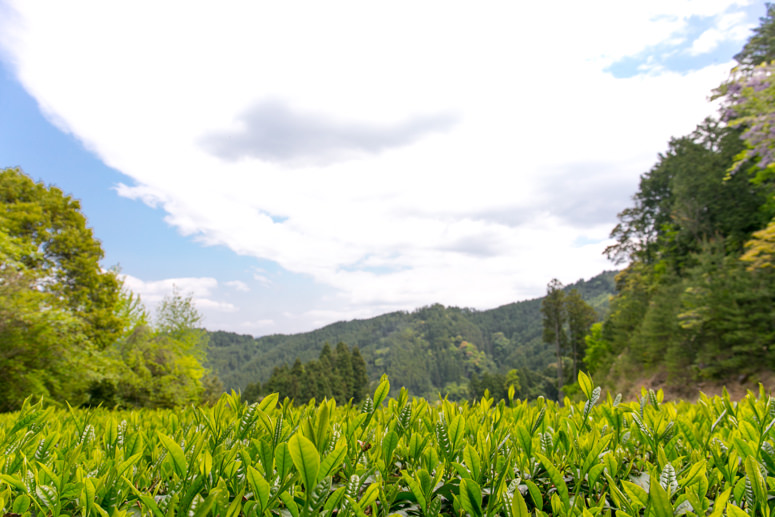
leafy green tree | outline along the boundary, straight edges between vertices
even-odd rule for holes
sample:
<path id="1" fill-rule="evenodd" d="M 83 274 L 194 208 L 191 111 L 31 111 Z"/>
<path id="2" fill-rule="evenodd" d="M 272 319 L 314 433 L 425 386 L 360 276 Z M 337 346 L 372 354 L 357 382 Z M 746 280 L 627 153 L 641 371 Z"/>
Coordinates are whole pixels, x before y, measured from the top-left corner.
<path id="1" fill-rule="evenodd" d="M 764 229 L 754 233 L 752 237 L 746 245 L 746 251 L 740 258 L 747 266 L 748 271 L 754 271 L 771 270 L 775 269 L 775 219 Z"/>
<path id="2" fill-rule="evenodd" d="M 336 387 L 334 390 L 334 396 L 336 400 L 343 403 L 351 398 L 354 388 L 352 357 L 349 348 L 345 343 L 340 341 L 335 348 L 334 359 L 334 367 L 336 375 Z"/>
<path id="3" fill-rule="evenodd" d="M 116 346 L 118 355 L 126 369 L 118 380 L 120 395 L 128 404 L 147 407 L 167 408 L 198 402 L 207 396 L 203 382 L 208 372 L 202 365 L 208 333 L 196 326 L 201 320 L 201 316 L 196 309 L 191 296 L 182 296 L 175 288 L 172 294 L 164 298 L 157 310 L 153 326 L 147 323 L 149 319 L 141 307 L 134 307 L 136 325 L 126 338 L 119 341 Z M 218 383 L 212 378 L 209 383 Z"/>
<path id="4" fill-rule="evenodd" d="M 773 367 L 774 354 L 769 351 L 775 338 L 772 309 L 775 298 L 775 277 L 772 273 L 773 241 L 772 221 L 775 214 L 775 100 L 775 8 L 768 3 L 767 14 L 737 58 L 740 65 L 732 71 L 731 78 L 717 89 L 715 95 L 722 98 L 721 121 L 706 120 L 690 135 L 670 140 L 668 152 L 660 156 L 656 165 L 642 177 L 633 205 L 619 214 L 620 222 L 611 234 L 618 242 L 608 249 L 609 258 L 630 261 L 628 268 L 617 277 L 618 290 L 605 323 L 592 334 L 586 360 L 597 371 L 619 363 L 628 363 L 632 369 L 653 367 L 667 370 L 675 381 L 692 375 L 703 378 L 724 378 L 737 373 Z"/>
<path id="5" fill-rule="evenodd" d="M 608 371 L 612 357 L 610 343 L 603 337 L 603 322 L 597 322 L 591 326 L 589 332 L 585 337 L 585 350 L 584 361 L 589 373 L 593 375 L 599 371 Z"/>
<path id="6" fill-rule="evenodd" d="M 576 289 L 571 289 L 565 296 L 565 309 L 568 321 L 568 339 L 570 344 L 571 354 L 573 361 L 573 378 L 576 378 L 579 370 L 579 362 L 583 357 L 586 343 L 584 339 L 590 328 L 597 318 L 595 310 L 588 304 L 583 299 Z"/>
<path id="7" fill-rule="evenodd" d="M 263 394 L 278 393 L 282 397 L 287 397 L 290 390 L 290 370 L 286 363 L 274 368 L 270 377 L 264 384 L 262 388 Z"/>
<path id="8" fill-rule="evenodd" d="M 520 377 L 519 373 L 516 369 L 512 369 L 507 372 L 505 380 L 505 388 L 507 392 L 510 387 L 513 387 L 516 393 L 520 392 L 522 388 L 520 381 Z"/>
<path id="9" fill-rule="evenodd" d="M 353 371 L 353 388 L 352 397 L 355 402 L 359 402 L 365 398 L 369 384 L 369 382 L 366 363 L 362 356 L 358 347 L 354 346 L 351 352 L 351 360 Z"/>
<path id="10" fill-rule="evenodd" d="M 752 232 L 766 224 L 768 213 L 760 209 L 767 201 L 771 191 L 764 186 L 754 187 L 745 176 L 727 178 L 729 169 L 744 148 L 740 140 L 740 131 L 707 119 L 689 136 L 671 139 L 667 153 L 660 154 L 657 164 L 641 178 L 639 190 L 633 197 L 634 206 L 623 210 L 619 215 L 620 222 L 610 234 L 617 242 L 606 250 L 608 257 L 616 262 L 630 260 L 652 265 L 662 262 L 668 267 L 680 273 L 683 268 L 691 267 L 692 254 L 699 252 L 704 242 L 724 239 L 729 250 L 739 250 Z"/>
<path id="11" fill-rule="evenodd" d="M 18 168 L 0 170 L 0 202 L 2 206 L 4 232 L 11 241 L 16 243 L 18 254 L 15 261 L 24 268 L 26 276 L 35 283 L 35 288 L 50 295 L 50 299 L 60 298 L 63 306 L 72 316 L 83 323 L 82 332 L 96 347 L 103 348 L 114 342 L 123 324 L 115 311 L 119 301 L 120 286 L 115 271 L 104 271 L 99 263 L 104 255 L 99 242 L 87 226 L 79 202 L 66 195 L 58 188 L 34 182 Z"/>
<path id="12" fill-rule="evenodd" d="M 249 383 L 245 389 L 241 394 L 242 395 L 242 399 L 248 403 L 254 403 L 259 401 L 261 397 L 261 382 L 256 382 L 254 383 Z"/>
<path id="13" fill-rule="evenodd" d="M 80 204 L 56 188 L 36 183 L 17 168 L 0 169 L 0 331 L 0 410 L 16 410 L 27 395 L 43 395 L 77 405 L 86 400 L 88 387 L 112 369 L 102 352 L 120 333 L 124 325 L 120 312 L 120 286 L 115 271 L 103 271 L 99 263 L 103 253 L 80 211 Z"/>
<path id="14" fill-rule="evenodd" d="M 562 361 L 562 353 L 567 343 L 567 335 L 565 331 L 565 325 L 567 317 L 565 309 L 565 295 L 562 284 L 559 280 L 554 279 L 547 285 L 547 293 L 541 305 L 541 310 L 543 317 L 543 339 L 545 343 L 553 344 L 555 347 L 557 363 L 557 379 L 558 401 L 562 399 L 562 387 L 564 383 Z"/>

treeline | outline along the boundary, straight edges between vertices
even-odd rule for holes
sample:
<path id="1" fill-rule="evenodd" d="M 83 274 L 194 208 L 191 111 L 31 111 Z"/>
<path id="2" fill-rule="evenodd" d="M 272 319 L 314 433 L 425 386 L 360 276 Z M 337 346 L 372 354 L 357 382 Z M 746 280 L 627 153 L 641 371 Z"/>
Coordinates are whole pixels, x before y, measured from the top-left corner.
<path id="1" fill-rule="evenodd" d="M 612 300 L 610 313 L 603 323 L 592 328 L 585 360 L 592 373 L 607 374 L 610 384 L 642 371 L 664 370 L 675 385 L 691 379 L 724 379 L 775 367 L 775 172 L 773 163 L 775 107 L 775 66 L 769 61 L 775 58 L 775 7 L 768 5 L 769 12 L 737 58 L 738 64 L 729 81 L 715 92 L 724 105 L 719 119 L 703 121 L 690 135 L 672 139 L 653 167 L 642 176 L 631 206 L 622 211 L 611 235 L 617 241 L 606 252 L 614 262 L 629 264 L 616 278 L 618 294 Z"/>
<path id="2" fill-rule="evenodd" d="M 55 187 L 35 182 L 17 168 L 0 169 L 0 345 L 0 411 L 17 410 L 28 395 L 43 396 L 50 401 L 82 405 L 169 407 L 216 398 L 222 390 L 222 384 L 203 367 L 208 334 L 199 326 L 200 317 L 190 299 L 175 291 L 167 297 L 152 318 L 135 295 L 123 286 L 116 270 L 104 270 L 99 263 L 104 253 L 81 212 L 79 203 Z"/>
<path id="3" fill-rule="evenodd" d="M 440 392 L 454 400 L 469 399 L 472 393 L 483 391 L 471 386 L 471 378 L 483 380 L 487 376 L 505 376 L 513 369 L 520 380 L 517 397 L 555 396 L 556 392 L 554 349 L 546 346 L 542 338 L 541 297 L 484 311 L 434 305 L 407 312 L 396 312 L 369 319 L 336 323 L 315 331 L 303 334 L 266 336 L 258 339 L 225 332 L 211 332 L 208 364 L 223 381 L 226 388 L 246 390 L 248 385 L 257 382 L 265 386 L 276 367 L 293 364 L 297 358 L 304 364 L 318 359 L 324 343 L 342 343 L 358 348 L 366 363 L 369 380 L 376 381 L 383 374 L 388 374 L 395 389 L 405 386 L 413 395 L 435 398 Z M 609 296 L 613 293 L 615 272 L 610 271 L 585 281 L 581 280 L 566 287 L 567 292 L 575 288 L 580 297 L 594 307 L 598 320 L 605 314 Z M 570 365 L 566 374 L 572 375 Z"/>
<path id="4" fill-rule="evenodd" d="M 332 398 L 343 403 L 351 399 L 355 402 L 361 402 L 366 395 L 369 385 L 366 364 L 357 346 L 351 349 L 341 341 L 332 352 L 329 343 L 325 343 L 318 359 L 303 364 L 298 357 L 290 368 L 286 363 L 274 368 L 270 377 L 263 385 L 259 382 L 249 383 L 243 393 L 243 399 L 250 401 L 257 401 L 264 395 L 278 393 L 281 398 L 287 397 L 299 404 L 307 403 L 311 399 Z"/>

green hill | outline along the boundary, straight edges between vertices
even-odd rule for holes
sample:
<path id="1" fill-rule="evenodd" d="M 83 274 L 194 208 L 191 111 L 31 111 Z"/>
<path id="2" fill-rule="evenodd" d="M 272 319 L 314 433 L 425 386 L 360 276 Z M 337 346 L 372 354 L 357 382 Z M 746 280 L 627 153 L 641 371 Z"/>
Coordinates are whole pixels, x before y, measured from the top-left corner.
<path id="1" fill-rule="evenodd" d="M 275 367 L 293 363 L 297 357 L 305 363 L 317 358 L 326 342 L 333 346 L 339 342 L 358 347 L 367 364 L 370 379 L 376 380 L 384 373 L 388 374 L 394 387 L 406 386 L 413 395 L 433 395 L 442 392 L 454 395 L 465 392 L 470 375 L 491 372 L 504 373 L 511 369 L 519 370 L 525 394 L 542 394 L 551 389 L 554 372 L 543 373 L 554 359 L 554 350 L 542 342 L 541 297 L 483 311 L 438 305 L 427 306 L 411 312 L 393 312 L 369 319 L 335 323 L 311 332 L 292 335 L 272 335 L 259 338 L 221 331 L 211 332 L 208 365 L 220 378 L 227 389 L 244 389 L 250 383 L 267 381 Z M 607 310 L 609 297 L 613 294 L 615 271 L 608 271 L 586 281 L 580 280 L 565 289 L 575 288 L 602 318 Z"/>

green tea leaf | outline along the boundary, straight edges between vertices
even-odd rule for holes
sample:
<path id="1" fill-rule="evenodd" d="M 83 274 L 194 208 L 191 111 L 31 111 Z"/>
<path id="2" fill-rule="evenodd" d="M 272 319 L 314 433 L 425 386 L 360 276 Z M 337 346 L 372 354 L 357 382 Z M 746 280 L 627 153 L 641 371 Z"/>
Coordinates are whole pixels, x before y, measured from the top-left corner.
<path id="1" fill-rule="evenodd" d="M 390 390 L 390 384 L 387 376 L 383 375 L 373 397 L 373 403 L 375 408 L 381 407 L 380 406 L 387 396 Z"/>
<path id="2" fill-rule="evenodd" d="M 649 495 L 652 509 L 654 510 L 656 517 L 673 517 L 673 509 L 666 491 L 655 477 L 651 475 L 649 487 Z"/>
<path id="3" fill-rule="evenodd" d="M 423 512 L 427 509 L 427 501 L 423 490 L 421 485 L 419 481 L 413 478 L 405 471 L 401 471 L 402 477 L 409 488 L 411 492 L 414 496 L 416 501 L 419 505 Z"/>
<path id="4" fill-rule="evenodd" d="M 512 517 L 529 517 L 529 513 L 524 498 L 518 488 L 514 492 L 511 501 L 511 511 Z"/>
<path id="5" fill-rule="evenodd" d="M 592 381 L 587 374 L 580 370 L 578 373 L 578 382 L 582 392 L 588 400 L 592 398 L 592 392 L 594 387 Z"/>
<path id="6" fill-rule="evenodd" d="M 297 433 L 292 436 L 288 442 L 288 448 L 293 462 L 298 472 L 301 474 L 307 496 L 309 497 L 317 482 L 317 477 L 320 464 L 320 459 L 317 449 L 311 441 Z"/>
<path id="7" fill-rule="evenodd" d="M 730 517 L 749 517 L 749 514 L 731 503 L 728 503 L 726 506 L 727 515 Z"/>
<path id="8" fill-rule="evenodd" d="M 464 461 L 470 472 L 473 480 L 478 481 L 480 476 L 481 468 L 481 461 L 479 456 L 476 450 L 469 444 L 465 448 L 463 454 Z"/>
<path id="9" fill-rule="evenodd" d="M 268 504 L 270 493 L 270 485 L 258 471 L 253 466 L 247 466 L 247 479 L 253 492 L 254 497 L 258 502 L 262 511 L 266 511 L 268 508 Z"/>
<path id="10" fill-rule="evenodd" d="M 465 437 L 465 421 L 461 415 L 457 415 L 451 421 L 448 428 L 448 434 L 453 453 L 461 448 Z"/>
<path id="11" fill-rule="evenodd" d="M 337 447 L 323 459 L 320 465 L 320 470 L 318 476 L 318 481 L 332 475 L 337 468 L 343 463 L 347 453 L 347 448 L 346 444 L 342 443 Z"/>
<path id="12" fill-rule="evenodd" d="M 278 475 L 281 480 L 290 472 L 293 462 L 288 445 L 288 443 L 284 442 L 279 444 L 275 450 L 275 463 Z"/>
<path id="13" fill-rule="evenodd" d="M 460 504 L 470 516 L 481 517 L 482 515 L 482 509 L 481 505 L 482 497 L 480 488 L 477 483 L 472 480 L 466 479 L 461 479 L 459 488 Z"/>
<path id="14" fill-rule="evenodd" d="M 570 500 L 567 485 L 562 474 L 554 465 L 550 459 L 540 454 L 536 453 L 536 456 L 546 470 L 552 482 L 555 486 L 566 511 L 570 511 Z"/>
<path id="15" fill-rule="evenodd" d="M 162 444 L 168 452 L 173 462 L 173 466 L 176 472 L 181 479 L 185 479 L 187 472 L 187 462 L 183 451 L 179 444 L 175 440 L 160 432 L 157 432 L 158 437 Z"/>
<path id="16" fill-rule="evenodd" d="M 527 485 L 529 493 L 535 507 L 539 509 L 543 507 L 543 500 L 540 489 L 538 487 L 533 481 L 529 480 L 525 480 L 525 484 Z"/>

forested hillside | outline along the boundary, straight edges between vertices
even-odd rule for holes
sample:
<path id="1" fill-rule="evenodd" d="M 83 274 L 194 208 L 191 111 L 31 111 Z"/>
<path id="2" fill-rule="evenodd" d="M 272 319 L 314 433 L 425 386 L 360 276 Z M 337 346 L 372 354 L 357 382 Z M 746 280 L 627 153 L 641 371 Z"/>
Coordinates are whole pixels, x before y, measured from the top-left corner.
<path id="1" fill-rule="evenodd" d="M 768 5 L 768 14 L 737 58 L 738 66 L 714 94 L 723 102 L 719 120 L 704 120 L 692 134 L 670 140 L 668 148 L 641 180 L 631 206 L 619 214 L 620 221 L 611 234 L 617 242 L 606 251 L 615 262 L 629 264 L 617 278 L 618 295 L 611 301 L 611 312 L 603 324 L 592 332 L 586 363 L 599 380 L 606 374 L 610 385 L 621 386 L 622 380 L 653 372 L 666 377 L 668 383 L 687 386 L 690 379 L 727 382 L 738 377 L 770 370 L 775 367 L 775 165 L 772 154 L 775 147 L 775 63 L 769 61 L 775 58 L 775 6 Z"/>
<path id="2" fill-rule="evenodd" d="M 554 349 L 545 345 L 542 338 L 541 297 L 484 311 L 434 305 L 421 308 L 413 312 L 395 312 L 369 319 L 334 323 L 316 331 L 293 335 L 274 335 L 257 338 L 225 332 L 211 332 L 208 356 L 209 365 L 229 389 L 245 389 L 249 383 L 266 383 L 275 367 L 292 364 L 298 359 L 303 362 L 317 360 L 326 342 L 333 347 L 340 342 L 359 349 L 367 365 L 370 380 L 376 380 L 384 373 L 388 374 L 394 387 L 406 386 L 412 394 L 432 396 L 441 391 L 453 397 L 467 397 L 469 380 L 473 374 L 480 376 L 486 373 L 505 373 L 513 369 L 519 370 L 522 396 L 553 393 L 554 372 L 543 373 L 554 360 Z M 606 313 L 609 297 L 613 294 L 615 272 L 609 271 L 590 279 L 567 286 L 567 290 L 576 289 L 584 300 L 594 307 L 601 317 Z"/>

